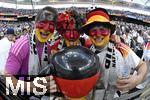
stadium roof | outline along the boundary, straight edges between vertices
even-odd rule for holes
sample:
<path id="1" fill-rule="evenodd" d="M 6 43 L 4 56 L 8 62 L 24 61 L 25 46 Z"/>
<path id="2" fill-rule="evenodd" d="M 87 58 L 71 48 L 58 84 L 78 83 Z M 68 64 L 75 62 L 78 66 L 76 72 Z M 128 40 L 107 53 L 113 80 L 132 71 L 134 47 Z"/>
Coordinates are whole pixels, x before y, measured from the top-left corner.
<path id="1" fill-rule="evenodd" d="M 150 15 L 150 0 L 0 0 L 0 7 L 6 7 L 18 9 L 39 9 L 44 7 L 45 6 L 49 5 L 56 8 L 65 8 L 73 6 L 80 7 L 93 7 L 91 6 L 101 7 L 117 10 L 121 10 L 135 12 L 143 14 Z"/>

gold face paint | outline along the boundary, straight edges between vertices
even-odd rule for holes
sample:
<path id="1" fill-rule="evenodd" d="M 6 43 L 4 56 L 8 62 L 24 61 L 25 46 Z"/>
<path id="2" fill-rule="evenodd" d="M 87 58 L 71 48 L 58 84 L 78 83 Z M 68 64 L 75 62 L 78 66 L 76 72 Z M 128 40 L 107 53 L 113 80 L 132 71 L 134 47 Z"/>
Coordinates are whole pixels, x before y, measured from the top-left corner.
<path id="1" fill-rule="evenodd" d="M 67 47 L 72 46 L 77 46 L 79 41 L 79 39 L 78 39 L 75 41 L 71 41 L 65 38 L 64 39 Z"/>
<path id="2" fill-rule="evenodd" d="M 42 29 L 38 29 L 38 27 L 35 31 L 35 35 L 36 37 L 39 41 L 40 42 L 45 42 L 49 40 L 47 39 L 50 39 L 53 33 L 47 32 L 46 32 Z"/>
<path id="3" fill-rule="evenodd" d="M 96 47 L 101 48 L 105 47 L 108 43 L 110 38 L 110 29 L 102 25 L 100 26 L 95 26 L 89 30 L 89 36 L 91 40 Z"/>
<path id="4" fill-rule="evenodd" d="M 110 34 L 106 35 L 108 36 L 101 36 L 103 35 L 97 36 L 90 36 L 90 38 L 94 45 L 100 48 L 106 47 L 104 46 L 107 44 L 108 44 L 110 37 L 109 38 Z"/>
<path id="5" fill-rule="evenodd" d="M 74 98 L 66 97 L 67 100 L 86 100 L 86 97 L 76 98 Z"/>

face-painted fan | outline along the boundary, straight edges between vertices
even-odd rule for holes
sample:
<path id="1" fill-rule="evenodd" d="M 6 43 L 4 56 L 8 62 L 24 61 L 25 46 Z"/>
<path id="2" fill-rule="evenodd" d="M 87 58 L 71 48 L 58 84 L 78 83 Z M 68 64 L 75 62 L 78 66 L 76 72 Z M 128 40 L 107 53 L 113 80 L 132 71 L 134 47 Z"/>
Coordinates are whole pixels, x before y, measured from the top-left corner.
<path id="1" fill-rule="evenodd" d="M 86 48 L 81 46 L 76 46 L 78 47 L 69 47 L 53 55 L 52 59 L 52 63 L 54 66 L 53 72 L 55 72 L 54 75 L 54 76 L 56 83 L 65 96 L 73 98 L 79 98 L 85 96 L 92 90 L 95 85 L 97 80 L 100 76 L 100 71 L 99 60 L 98 58 L 93 52 Z"/>

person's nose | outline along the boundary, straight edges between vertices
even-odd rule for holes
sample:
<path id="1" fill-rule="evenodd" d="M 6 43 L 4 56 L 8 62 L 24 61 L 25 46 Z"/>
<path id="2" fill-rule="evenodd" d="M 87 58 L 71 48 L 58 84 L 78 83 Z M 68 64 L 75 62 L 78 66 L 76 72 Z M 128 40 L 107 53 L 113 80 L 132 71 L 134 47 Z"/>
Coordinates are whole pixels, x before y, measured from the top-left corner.
<path id="1" fill-rule="evenodd" d="M 99 30 L 96 30 L 95 34 L 96 36 L 100 36 L 101 34 Z"/>
<path id="2" fill-rule="evenodd" d="M 49 24 L 47 24 L 49 23 L 45 24 L 44 29 L 45 31 L 49 31 Z"/>
<path id="3" fill-rule="evenodd" d="M 70 38 L 73 38 L 74 36 L 74 35 L 73 31 L 70 31 Z"/>

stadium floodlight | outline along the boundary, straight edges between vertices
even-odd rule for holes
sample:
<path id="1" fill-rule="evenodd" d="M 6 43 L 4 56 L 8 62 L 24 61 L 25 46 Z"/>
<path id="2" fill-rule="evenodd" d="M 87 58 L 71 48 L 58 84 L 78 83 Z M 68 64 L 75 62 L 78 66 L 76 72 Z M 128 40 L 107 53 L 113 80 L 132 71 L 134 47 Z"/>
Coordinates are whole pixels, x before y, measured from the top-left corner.
<path id="1" fill-rule="evenodd" d="M 25 0 L 17 0 L 17 2 L 21 2 Z"/>

